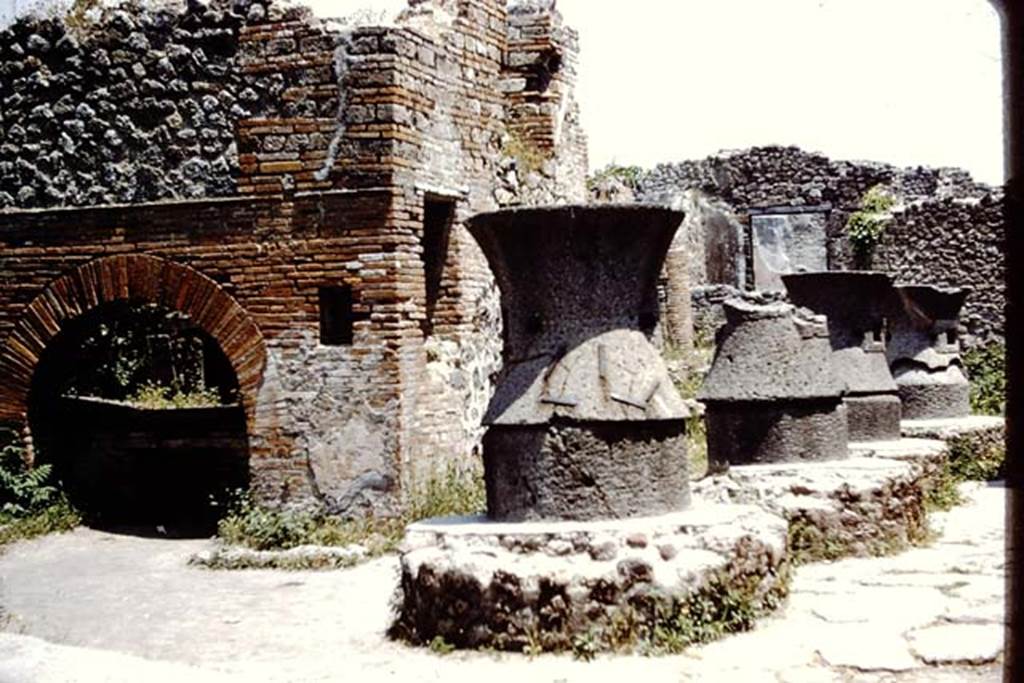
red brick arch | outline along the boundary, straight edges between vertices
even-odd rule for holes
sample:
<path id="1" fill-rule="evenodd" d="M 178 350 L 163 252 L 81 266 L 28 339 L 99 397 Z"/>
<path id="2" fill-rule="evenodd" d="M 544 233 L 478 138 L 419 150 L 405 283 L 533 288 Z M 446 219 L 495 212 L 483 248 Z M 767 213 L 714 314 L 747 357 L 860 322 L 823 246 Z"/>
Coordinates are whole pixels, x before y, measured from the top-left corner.
<path id="1" fill-rule="evenodd" d="M 160 258 L 146 255 L 123 255 L 95 259 L 56 279 L 27 305 L 14 329 L 0 344 L 0 420 L 25 423 L 27 414 L 29 393 L 34 372 L 46 347 L 67 322 L 105 303 L 130 300 L 157 304 L 188 314 L 193 321 L 217 341 L 236 373 L 242 401 L 250 420 L 266 359 L 265 345 L 261 332 L 242 307 L 213 280 L 192 268 Z"/>

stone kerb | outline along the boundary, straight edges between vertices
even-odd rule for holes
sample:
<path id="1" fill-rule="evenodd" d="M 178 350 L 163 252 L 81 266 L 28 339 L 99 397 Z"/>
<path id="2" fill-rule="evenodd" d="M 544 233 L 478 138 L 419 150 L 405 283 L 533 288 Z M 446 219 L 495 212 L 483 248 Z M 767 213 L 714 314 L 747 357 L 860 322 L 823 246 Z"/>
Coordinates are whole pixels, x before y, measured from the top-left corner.
<path id="1" fill-rule="evenodd" d="M 788 590 L 785 521 L 755 506 L 741 505 L 704 505 L 674 514 L 610 521 L 502 523 L 480 518 L 450 518 L 421 521 L 408 527 L 402 557 L 401 600 L 392 635 L 423 644 L 439 637 L 452 646 L 528 652 L 578 650 L 582 645 L 595 650 L 635 650 L 648 654 L 673 653 L 686 646 L 700 629 L 732 631 L 751 626 L 732 623 L 721 606 L 728 600 L 755 618 L 780 605 Z M 621 625 L 634 624 L 625 632 Z"/>

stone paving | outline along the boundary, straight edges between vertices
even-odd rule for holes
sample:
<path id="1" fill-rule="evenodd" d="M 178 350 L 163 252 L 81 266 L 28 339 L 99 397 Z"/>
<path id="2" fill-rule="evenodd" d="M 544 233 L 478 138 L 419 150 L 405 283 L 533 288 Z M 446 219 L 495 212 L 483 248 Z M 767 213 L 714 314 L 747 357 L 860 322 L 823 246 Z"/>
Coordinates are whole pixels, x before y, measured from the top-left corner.
<path id="1" fill-rule="evenodd" d="M 387 557 L 344 571 L 286 573 L 278 571 L 217 572 L 187 566 L 188 555 L 208 547 L 208 541 L 177 541 L 120 536 L 86 530 L 15 545 L 0 556 L 0 595 L 5 633 L 0 633 L 0 680 L 5 683 L 73 681 L 327 681 L 331 680 L 458 681 L 505 680 L 567 681 L 620 680 L 642 676 L 645 681 L 765 681 L 783 683 L 853 681 L 858 683 L 1000 681 L 1005 560 L 1003 551 L 1004 489 L 971 482 L 962 488 L 969 501 L 951 512 L 934 515 L 935 543 L 891 557 L 846 560 L 803 566 L 797 570 L 789 603 L 778 616 L 765 620 L 754 631 L 692 649 L 683 655 L 659 658 L 601 656 L 589 663 L 568 657 L 458 653 L 442 656 L 388 642 L 383 635 L 396 578 L 397 558 Z"/>

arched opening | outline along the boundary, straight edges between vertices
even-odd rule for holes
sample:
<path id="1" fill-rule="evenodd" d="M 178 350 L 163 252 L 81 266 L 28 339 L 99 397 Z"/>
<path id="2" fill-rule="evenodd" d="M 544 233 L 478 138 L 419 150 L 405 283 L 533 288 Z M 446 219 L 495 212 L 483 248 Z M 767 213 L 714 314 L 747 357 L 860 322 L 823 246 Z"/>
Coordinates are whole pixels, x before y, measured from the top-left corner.
<path id="1" fill-rule="evenodd" d="M 248 443 L 246 414 L 240 400 L 239 381 L 232 364 L 216 340 L 186 314 L 161 305 L 133 300 L 107 301 L 66 322 L 46 345 L 33 374 L 28 399 L 28 415 L 36 462 L 52 464 L 70 499 L 93 526 L 126 527 L 139 531 L 161 527 L 161 532 L 179 536 L 211 533 L 222 505 L 231 491 L 248 485 Z"/>

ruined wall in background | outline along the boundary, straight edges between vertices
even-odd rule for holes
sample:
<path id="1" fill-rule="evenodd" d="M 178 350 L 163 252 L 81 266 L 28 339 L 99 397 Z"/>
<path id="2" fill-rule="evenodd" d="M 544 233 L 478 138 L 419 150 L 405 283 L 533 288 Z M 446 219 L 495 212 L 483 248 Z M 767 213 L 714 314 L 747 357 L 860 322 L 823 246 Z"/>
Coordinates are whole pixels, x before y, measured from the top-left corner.
<path id="1" fill-rule="evenodd" d="M 555 4 L 533 0 L 510 0 L 508 10 L 507 51 L 500 88 L 506 99 L 507 130 L 502 140 L 499 182 L 494 198 L 502 206 L 586 202 L 587 140 L 580 123 L 579 107 L 574 94 L 578 63 L 579 41 L 577 32 L 564 24 L 561 16 L 548 7 Z"/>
<path id="2" fill-rule="evenodd" d="M 689 268 L 697 317 L 718 305 L 729 290 L 755 286 L 755 239 L 752 216 L 765 215 L 768 210 L 799 216 L 821 215 L 829 269 L 849 269 L 855 267 L 850 247 L 843 233 L 845 223 L 869 188 L 882 184 L 898 199 L 890 227 L 876 254 L 875 267 L 891 272 L 898 280 L 972 285 L 975 289 L 965 305 L 964 320 L 970 344 L 1001 336 L 1005 320 L 1003 280 L 1006 265 L 1000 247 L 1005 232 L 998 208 L 1002 200 L 1001 190 L 974 181 L 961 169 L 901 168 L 877 162 L 836 161 L 792 147 L 769 146 L 721 153 L 701 160 L 659 165 L 641 177 L 638 193 L 640 201 L 695 207 L 703 214 L 708 206 L 716 207 L 717 217 L 699 222 L 710 234 L 697 235 L 702 248 L 694 252 L 703 265 Z M 725 245 L 715 236 L 722 232 L 712 225 L 737 224 L 743 232 L 741 242 Z M 717 272 L 709 269 L 713 244 L 719 261 L 733 260 L 737 267 Z M 702 228 L 691 229 L 689 239 Z"/>

